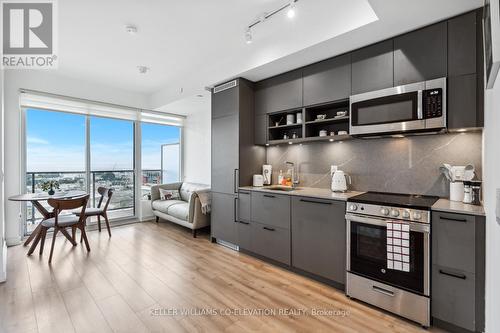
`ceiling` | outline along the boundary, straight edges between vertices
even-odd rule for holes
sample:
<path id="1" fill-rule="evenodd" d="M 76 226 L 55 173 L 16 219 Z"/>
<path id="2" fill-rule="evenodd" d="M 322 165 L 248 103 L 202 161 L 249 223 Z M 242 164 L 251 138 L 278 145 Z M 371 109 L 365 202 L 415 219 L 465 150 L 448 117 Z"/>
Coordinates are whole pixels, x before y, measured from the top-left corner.
<path id="1" fill-rule="evenodd" d="M 283 12 L 253 28 L 253 44 L 245 44 L 244 34 L 246 26 L 264 12 L 269 12 L 288 2 L 285 0 L 220 0 L 216 1 L 196 0 L 106 0 L 65 0 L 58 2 L 59 18 L 59 65 L 58 74 L 116 87 L 150 96 L 152 107 L 157 108 L 177 100 L 204 93 L 204 87 L 238 76 L 242 76 L 254 81 L 355 49 L 481 6 L 484 0 L 301 0 L 297 1 L 297 16 L 289 20 Z M 134 36 L 124 32 L 127 24 L 137 25 L 138 31 Z M 148 66 L 151 70 L 146 74 L 139 74 L 138 65 Z"/>

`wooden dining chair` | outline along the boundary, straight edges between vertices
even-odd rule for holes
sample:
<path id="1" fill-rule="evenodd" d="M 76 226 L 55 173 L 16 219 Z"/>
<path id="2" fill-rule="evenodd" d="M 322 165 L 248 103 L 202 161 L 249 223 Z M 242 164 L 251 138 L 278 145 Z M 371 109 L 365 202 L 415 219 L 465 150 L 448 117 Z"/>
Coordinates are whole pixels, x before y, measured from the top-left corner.
<path id="1" fill-rule="evenodd" d="M 99 200 L 98 204 L 96 208 L 87 208 L 84 212 L 80 213 L 81 212 L 75 212 L 76 215 L 85 214 L 85 220 L 90 217 L 95 216 L 97 217 L 98 225 L 98 229 L 101 233 L 101 217 L 103 217 L 105 221 L 109 236 L 111 238 L 111 234 L 109 222 L 107 215 L 107 210 L 112 197 L 114 192 L 114 190 L 110 188 L 103 187 L 99 187 L 97 191 L 101 196 Z"/>
<path id="2" fill-rule="evenodd" d="M 41 229 L 30 250 L 29 254 L 31 254 L 39 241 L 41 240 L 40 251 L 40 255 L 43 255 L 44 244 L 47 232 L 50 228 L 54 228 L 49 260 L 51 264 L 56 237 L 59 231 L 71 242 L 73 246 L 77 245 L 73 237 L 68 234 L 65 228 L 71 228 L 74 234 L 75 229 L 80 229 L 83 239 L 84 239 L 87 251 L 90 251 L 90 247 L 88 241 L 85 231 L 85 212 L 89 197 L 89 195 L 84 196 L 72 199 L 49 199 L 48 204 L 54 208 L 54 217 L 46 219 L 41 222 Z M 65 210 L 73 210 L 79 208 L 81 208 L 79 217 L 73 214 L 67 215 L 60 215 L 61 212 Z"/>

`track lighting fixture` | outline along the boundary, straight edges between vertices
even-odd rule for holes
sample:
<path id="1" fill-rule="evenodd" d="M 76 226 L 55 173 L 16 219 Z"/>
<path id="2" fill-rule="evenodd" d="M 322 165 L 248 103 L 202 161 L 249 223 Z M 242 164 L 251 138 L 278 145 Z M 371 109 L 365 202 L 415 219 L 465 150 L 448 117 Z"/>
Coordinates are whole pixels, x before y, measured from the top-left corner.
<path id="1" fill-rule="evenodd" d="M 276 14 L 286 9 L 287 9 L 287 17 L 291 19 L 295 17 L 296 13 L 296 3 L 300 0 L 289 0 L 289 2 L 274 10 L 270 12 L 265 12 L 260 15 L 257 19 L 247 26 L 245 33 L 245 40 L 247 44 L 251 44 L 253 40 L 252 36 L 251 29 L 257 25 L 264 22 Z"/>

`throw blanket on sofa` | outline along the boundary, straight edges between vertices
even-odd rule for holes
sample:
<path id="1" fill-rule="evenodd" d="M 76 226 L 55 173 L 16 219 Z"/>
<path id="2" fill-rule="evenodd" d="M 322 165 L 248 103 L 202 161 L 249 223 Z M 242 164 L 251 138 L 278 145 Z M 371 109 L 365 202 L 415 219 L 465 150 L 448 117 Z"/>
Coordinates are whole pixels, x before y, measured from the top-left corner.
<path id="1" fill-rule="evenodd" d="M 201 205 L 201 210 L 204 215 L 210 213 L 211 209 L 211 192 L 208 188 L 207 190 L 203 190 L 199 191 L 196 192 L 199 198 Z"/>

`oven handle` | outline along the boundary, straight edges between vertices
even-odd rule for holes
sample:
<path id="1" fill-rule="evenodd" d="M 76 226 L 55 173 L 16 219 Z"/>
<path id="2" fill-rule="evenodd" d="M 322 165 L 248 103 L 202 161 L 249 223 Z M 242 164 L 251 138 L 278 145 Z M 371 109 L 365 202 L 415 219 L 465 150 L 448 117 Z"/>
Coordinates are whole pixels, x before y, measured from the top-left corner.
<path id="1" fill-rule="evenodd" d="M 394 221 L 398 219 L 387 219 L 375 217 L 367 217 L 349 213 L 345 215 L 346 220 L 356 222 L 368 224 L 385 227 L 388 222 Z M 413 231 L 426 233 L 430 233 L 430 227 L 428 224 L 420 223 L 414 223 L 409 221 L 401 220 L 400 221 L 410 224 L 410 230 Z"/>
<path id="2" fill-rule="evenodd" d="M 388 296 L 393 297 L 395 296 L 395 293 L 386 289 L 379 287 L 373 284 L 372 289 L 373 290 L 377 292 Z"/>

